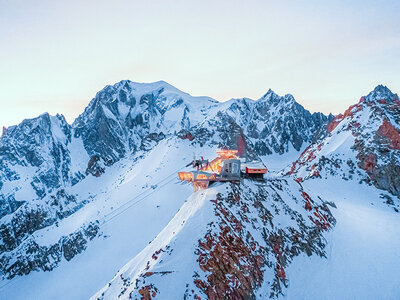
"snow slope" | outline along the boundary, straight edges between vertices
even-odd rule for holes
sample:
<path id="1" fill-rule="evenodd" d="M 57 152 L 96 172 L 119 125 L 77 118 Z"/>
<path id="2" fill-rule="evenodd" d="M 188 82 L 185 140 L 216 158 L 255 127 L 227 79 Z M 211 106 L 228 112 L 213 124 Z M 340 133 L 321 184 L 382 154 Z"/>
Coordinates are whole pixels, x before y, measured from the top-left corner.
<path id="1" fill-rule="evenodd" d="M 400 216 L 381 201 L 380 194 L 374 187 L 367 187 L 339 179 L 330 180 L 312 180 L 304 183 L 305 188 L 319 191 L 320 196 L 335 202 L 337 209 L 332 212 L 337 221 L 335 229 L 327 234 L 327 259 L 320 259 L 316 257 L 301 257 L 288 267 L 287 272 L 290 282 L 285 299 L 399 299 L 400 293 Z M 340 187 L 339 193 L 336 187 Z"/>

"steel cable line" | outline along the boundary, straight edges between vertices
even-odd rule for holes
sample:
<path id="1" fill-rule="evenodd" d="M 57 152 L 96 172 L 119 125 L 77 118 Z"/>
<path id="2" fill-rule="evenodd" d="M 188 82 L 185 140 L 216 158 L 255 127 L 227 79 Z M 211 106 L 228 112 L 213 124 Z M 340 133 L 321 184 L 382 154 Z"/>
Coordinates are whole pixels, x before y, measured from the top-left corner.
<path id="1" fill-rule="evenodd" d="M 135 205 L 142 201 L 151 195 L 159 189 L 165 186 L 171 182 L 175 180 L 175 178 L 172 178 L 166 182 L 158 187 L 159 188 L 155 189 L 140 199 L 132 203 L 124 209 L 121 211 L 117 213 L 117 214 L 106 220 L 101 224 L 98 226 L 101 227 L 103 226 L 115 218 L 119 216 Z M 132 201 L 131 199 L 130 203 Z M 135 197 L 134 199 L 136 199 Z"/>
<path id="2" fill-rule="evenodd" d="M 108 214 L 99 219 L 99 222 L 102 221 L 122 208 L 130 203 L 130 205 L 119 212 L 117 214 L 106 220 L 101 224 L 98 226 L 101 227 L 103 226 L 115 218 L 119 216 L 138 203 L 142 201 L 154 193 L 154 192 L 172 182 L 175 178 L 172 178 L 160 185 L 158 185 L 181 170 L 187 167 L 187 165 L 185 165 L 164 178 L 155 184 L 157 186 L 156 188 L 151 190 L 151 188 L 148 189 L 144 191 L 119 207 L 111 213 Z M 0 286 L 0 290 L 2 290 L 7 286 L 17 280 L 21 278 L 16 276 L 15 277 L 8 281 L 4 284 Z M 139 198 L 140 196 L 144 196 L 142 198 L 133 203 L 131 203 L 131 202 Z M 146 195 L 144 195 L 144 194 L 149 191 L 151 192 Z"/>
<path id="3" fill-rule="evenodd" d="M 105 215 L 97 221 L 101 222 L 110 216 L 116 213 L 118 213 L 118 211 L 128 205 L 133 201 L 137 199 L 145 194 L 150 191 L 150 194 L 143 197 L 145 198 L 156 191 L 157 190 L 161 187 L 165 186 L 165 184 L 160 185 L 162 182 L 166 180 L 170 177 L 174 175 L 179 171 L 185 168 L 187 166 L 183 166 L 185 167 L 182 167 L 173 172 L 172 173 L 156 183 L 155 182 L 155 186 L 158 186 L 154 189 L 150 188 L 144 191 L 137 195 L 133 198 L 120 206 L 111 212 Z M 173 180 L 169 180 L 168 183 L 172 181 Z M 140 201 L 142 200 L 141 198 Z M 110 217 L 113 218 L 115 217 Z"/>

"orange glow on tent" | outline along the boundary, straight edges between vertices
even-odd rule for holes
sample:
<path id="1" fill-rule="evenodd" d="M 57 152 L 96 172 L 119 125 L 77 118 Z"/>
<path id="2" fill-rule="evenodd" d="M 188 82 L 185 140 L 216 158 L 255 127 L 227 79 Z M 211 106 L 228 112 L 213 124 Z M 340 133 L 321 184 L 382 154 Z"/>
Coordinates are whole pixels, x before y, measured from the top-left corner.
<path id="1" fill-rule="evenodd" d="M 179 175 L 180 180 L 185 181 L 193 181 L 193 173 L 191 172 L 178 172 L 178 177 Z"/>
<path id="2" fill-rule="evenodd" d="M 214 159 L 210 162 L 197 169 L 197 171 L 191 172 L 178 172 L 179 180 L 185 181 L 192 182 L 194 191 L 198 191 L 200 189 L 204 189 L 208 188 L 209 183 L 215 181 L 229 181 L 221 179 L 218 174 L 220 174 L 222 169 L 222 163 L 227 160 L 232 159 L 236 159 L 237 157 L 238 150 L 231 150 L 225 149 L 217 151 L 218 157 Z M 210 173 L 201 173 L 208 171 Z"/>
<path id="3" fill-rule="evenodd" d="M 200 170 L 203 171 L 211 171 L 219 174 L 222 168 L 220 165 L 225 159 L 221 158 L 222 157 L 217 157 L 209 163 L 201 168 Z"/>
<path id="4" fill-rule="evenodd" d="M 196 179 L 208 179 L 206 175 L 207 174 L 201 174 L 201 173 L 197 175 Z"/>
<path id="5" fill-rule="evenodd" d="M 224 149 L 226 150 L 218 150 L 216 151 L 219 156 L 213 160 L 205 166 L 204 166 L 199 170 L 204 171 L 210 171 L 218 174 L 220 173 L 222 168 L 221 165 L 224 161 L 230 159 L 237 158 L 236 153 L 237 155 L 238 150 L 230 150 Z"/>

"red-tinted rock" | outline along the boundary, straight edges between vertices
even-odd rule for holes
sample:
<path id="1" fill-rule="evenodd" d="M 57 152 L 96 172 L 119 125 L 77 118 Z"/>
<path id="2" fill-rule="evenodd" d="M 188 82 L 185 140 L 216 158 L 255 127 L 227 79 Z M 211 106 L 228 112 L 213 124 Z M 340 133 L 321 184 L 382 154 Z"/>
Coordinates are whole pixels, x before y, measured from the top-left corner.
<path id="1" fill-rule="evenodd" d="M 307 201 L 310 201 L 311 199 L 311 198 L 307 193 L 303 191 L 302 193 L 302 197 Z"/>
<path id="2" fill-rule="evenodd" d="M 399 133 L 395 127 L 388 121 L 384 120 L 382 124 L 379 128 L 377 133 L 389 139 L 391 144 L 390 147 L 391 149 L 400 150 L 400 137 Z"/>
<path id="3" fill-rule="evenodd" d="M 315 159 L 316 157 L 313 151 L 309 151 L 308 154 L 307 158 L 306 159 L 307 162 L 309 162 Z"/>
<path id="4" fill-rule="evenodd" d="M 363 162 L 362 167 L 365 171 L 370 172 L 373 170 L 376 164 L 376 158 L 374 154 L 370 153 Z"/>
<path id="5" fill-rule="evenodd" d="M 276 275 L 280 278 L 285 279 L 285 277 L 286 277 L 284 268 L 279 264 L 277 264 L 276 269 Z"/>
<path id="6" fill-rule="evenodd" d="M 140 300 L 150 300 L 154 297 L 156 296 L 157 292 L 157 288 L 153 287 L 149 285 L 148 285 L 139 289 L 139 291 L 138 291 L 141 296 Z"/>
<path id="7" fill-rule="evenodd" d="M 328 131 L 331 132 L 335 129 L 342 120 L 348 117 L 353 117 L 354 113 L 358 112 L 362 110 L 362 104 L 361 104 L 364 100 L 361 101 L 361 99 L 360 99 L 360 103 L 353 105 L 352 105 L 345 111 L 343 115 L 341 114 L 337 115 L 328 125 Z"/>
<path id="8" fill-rule="evenodd" d="M 237 155 L 239 156 L 243 156 L 245 154 L 246 142 L 243 136 L 243 134 L 241 134 L 238 139 L 237 142 L 238 151 Z"/>
<path id="9" fill-rule="evenodd" d="M 340 115 L 335 116 L 333 120 L 329 123 L 327 128 L 330 133 L 334 130 L 343 119 L 343 115 L 342 114 L 338 114 Z"/>
<path id="10" fill-rule="evenodd" d="M 360 104 L 354 104 L 356 105 L 352 105 L 344 112 L 343 119 L 349 116 L 352 117 L 354 113 L 358 112 L 362 110 L 362 105 Z"/>
<path id="11" fill-rule="evenodd" d="M 317 218 L 310 217 L 312 216 L 309 217 L 312 222 L 321 230 L 328 230 L 331 226 L 330 222 L 329 224 L 328 216 L 323 214 L 322 213 L 318 211 L 318 207 L 316 207 L 314 213 L 313 211 L 313 215 Z"/>
<path id="12" fill-rule="evenodd" d="M 312 175 L 314 177 L 321 177 L 319 171 L 315 170 L 314 171 Z"/>
<path id="13" fill-rule="evenodd" d="M 189 139 L 187 140 L 192 141 L 194 140 L 194 136 L 189 132 L 190 133 L 187 133 L 183 135 L 180 136 L 181 139 Z"/>
<path id="14" fill-rule="evenodd" d="M 292 163 L 291 169 L 287 174 L 287 175 L 291 175 L 294 174 L 297 162 L 298 161 L 296 161 Z"/>
<path id="15" fill-rule="evenodd" d="M 165 252 L 161 249 L 160 249 L 156 251 L 155 251 L 152 256 L 153 259 L 156 260 L 158 259 L 158 255 L 162 252 Z"/>
<path id="16" fill-rule="evenodd" d="M 240 237 L 232 232 L 230 226 L 220 226 L 221 230 L 215 238 L 209 234 L 204 237 L 204 239 L 199 241 L 199 256 L 197 260 L 202 271 L 209 273 L 206 280 L 194 279 L 194 284 L 206 294 L 208 299 L 248 299 L 253 293 L 253 289 L 260 286 L 262 282 L 263 276 L 261 269 L 265 262 L 263 256 L 255 254 L 259 246 L 253 241 L 250 246 L 247 246 Z M 233 227 L 238 226 L 238 220 L 231 215 L 229 220 L 232 222 Z"/>

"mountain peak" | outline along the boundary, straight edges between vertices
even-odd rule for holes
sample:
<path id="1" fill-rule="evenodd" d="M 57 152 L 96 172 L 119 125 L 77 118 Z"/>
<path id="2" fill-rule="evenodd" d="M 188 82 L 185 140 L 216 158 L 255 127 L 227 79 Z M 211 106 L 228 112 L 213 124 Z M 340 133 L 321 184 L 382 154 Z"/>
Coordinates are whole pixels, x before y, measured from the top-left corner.
<path id="1" fill-rule="evenodd" d="M 269 99 L 277 97 L 278 97 L 280 96 L 276 94 L 272 89 L 268 89 L 267 93 L 266 93 L 259 99 Z"/>
<path id="2" fill-rule="evenodd" d="M 271 89 L 269 89 L 266 94 L 259 99 L 258 101 L 262 102 L 269 101 L 267 102 L 282 103 L 288 103 L 295 102 L 295 101 L 294 97 L 290 94 L 287 94 L 283 96 L 281 96 L 276 93 Z"/>
<path id="3" fill-rule="evenodd" d="M 365 98 L 365 100 L 369 101 L 380 100 L 394 101 L 394 100 L 399 98 L 397 94 L 392 93 L 392 91 L 387 87 L 381 84 L 377 86 L 376 86 L 374 90 L 369 93 Z"/>
<path id="4" fill-rule="evenodd" d="M 117 88 L 129 85 L 135 87 L 143 87 L 154 88 L 154 89 L 162 87 L 167 88 L 171 88 L 176 89 L 176 88 L 167 82 L 162 80 L 153 82 L 145 82 L 147 83 L 141 82 L 137 82 L 129 80 L 122 80 L 112 85 Z"/>

